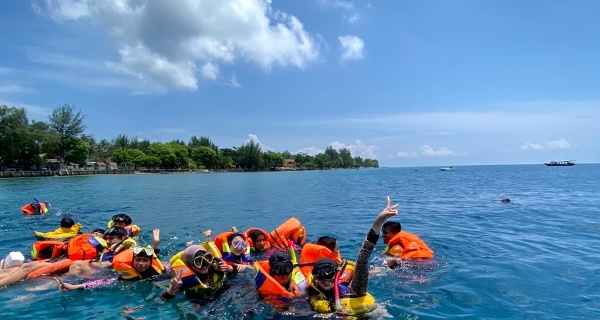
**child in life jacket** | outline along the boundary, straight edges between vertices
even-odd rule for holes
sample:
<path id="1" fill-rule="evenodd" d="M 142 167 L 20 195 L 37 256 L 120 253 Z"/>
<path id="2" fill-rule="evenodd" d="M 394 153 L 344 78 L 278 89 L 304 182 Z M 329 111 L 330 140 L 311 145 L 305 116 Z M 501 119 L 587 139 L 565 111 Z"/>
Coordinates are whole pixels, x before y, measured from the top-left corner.
<path id="1" fill-rule="evenodd" d="M 140 228 L 136 225 L 132 224 L 132 220 L 131 217 L 125 214 L 117 214 L 112 217 L 110 222 L 108 224 L 109 229 L 110 227 L 118 228 L 122 228 L 126 230 L 127 236 L 132 237 L 138 237 L 140 233 Z"/>
<path id="2" fill-rule="evenodd" d="M 401 223 L 394 221 L 389 221 L 382 225 L 382 236 L 383 240 L 386 245 L 385 252 L 385 256 L 403 259 L 428 259 L 433 258 L 433 251 L 428 247 L 426 243 L 417 236 L 411 233 L 401 230 Z M 399 261 L 396 259 L 387 259 L 386 263 L 389 268 L 394 269 L 400 265 Z"/>
<path id="3" fill-rule="evenodd" d="M 379 238 L 379 235 L 382 224 L 389 218 L 398 214 L 396 209 L 398 205 L 390 206 L 390 198 L 388 197 L 386 207 L 376 218 L 368 234 L 361 247 L 357 257 L 352 278 L 344 280 L 337 284 L 340 297 L 362 297 L 367 295 L 369 272 L 369 258 Z M 311 301 L 311 305 L 319 312 L 327 312 L 336 311 L 334 288 L 336 284 L 335 280 L 338 269 L 338 261 L 327 257 L 317 259 L 309 277 L 310 286 L 307 291 Z M 315 306 L 320 304 L 320 308 Z M 322 301 L 326 303 L 319 303 Z"/>
<path id="4" fill-rule="evenodd" d="M 170 271 L 170 265 L 165 262 L 160 262 L 158 256 L 159 250 L 148 247 L 137 246 L 123 252 L 113 260 L 113 267 L 120 274 L 119 277 L 90 281 L 80 284 L 71 284 L 63 281 L 56 277 L 54 278 L 58 283 L 60 291 L 65 292 L 80 289 L 91 289 L 111 284 L 119 280 L 129 281 L 146 280 L 152 281 L 161 279 L 163 275 L 167 275 Z"/>

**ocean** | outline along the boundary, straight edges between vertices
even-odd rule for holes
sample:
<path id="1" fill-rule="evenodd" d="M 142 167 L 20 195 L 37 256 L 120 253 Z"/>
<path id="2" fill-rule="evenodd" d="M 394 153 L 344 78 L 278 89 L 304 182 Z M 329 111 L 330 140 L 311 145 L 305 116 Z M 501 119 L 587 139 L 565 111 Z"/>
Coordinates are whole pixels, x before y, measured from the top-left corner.
<path id="1" fill-rule="evenodd" d="M 380 267 L 383 272 L 370 276 L 369 291 L 377 300 L 379 306 L 370 319 L 428 319 L 451 318 L 480 319 L 599 319 L 600 312 L 600 164 L 579 164 L 572 167 L 547 167 L 543 165 L 483 166 L 458 166 L 454 172 L 443 172 L 437 167 L 247 173 L 107 175 L 0 179 L 0 257 L 17 250 L 28 256 L 35 238 L 33 231 L 51 231 L 58 227 L 62 216 L 69 215 L 84 225 L 83 232 L 104 227 L 115 213 L 127 213 L 142 230 L 139 243 L 151 244 L 153 228 L 160 229 L 163 261 L 184 248 L 187 241 L 203 239 L 202 231 L 209 229 L 216 235 L 234 226 L 241 230 L 257 227 L 270 231 L 291 217 L 297 217 L 306 228 L 310 243 L 324 235 L 336 236 L 343 257 L 354 259 L 375 217 L 384 208 L 388 194 L 393 204 L 399 203 L 399 216 L 392 220 L 401 222 L 403 230 L 416 234 L 433 249 L 435 257 L 428 261 L 405 261 L 400 269 L 390 270 L 384 267 L 382 238 L 371 258 L 371 267 Z M 202 302 L 185 299 L 182 294 L 169 302 L 157 299 L 169 282 L 120 283 L 109 287 L 63 293 L 50 276 L 20 282 L 0 289 L 0 308 L 6 318 L 117 319 L 313 319 L 315 315 L 305 301 L 298 301 L 287 311 L 276 310 L 261 302 L 255 290 L 252 272 L 245 272 L 230 282 L 227 290 L 213 301 Z M 18 208 L 35 198 L 51 202 L 50 213 L 40 216 L 24 216 Z M 510 198 L 511 203 L 500 203 L 502 197 Z M 142 307 L 132 312 L 125 308 Z"/>

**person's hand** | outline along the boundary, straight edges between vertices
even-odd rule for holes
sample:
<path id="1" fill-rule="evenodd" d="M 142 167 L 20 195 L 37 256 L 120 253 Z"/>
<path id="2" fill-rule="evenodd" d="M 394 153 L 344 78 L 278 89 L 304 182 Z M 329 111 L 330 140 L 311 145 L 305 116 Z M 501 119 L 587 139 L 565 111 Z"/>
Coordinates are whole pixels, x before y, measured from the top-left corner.
<path id="1" fill-rule="evenodd" d="M 224 260 L 220 260 L 218 263 L 218 270 L 222 272 L 228 272 L 229 266 Z"/>
<path id="2" fill-rule="evenodd" d="M 158 229 L 154 229 L 153 232 L 153 237 L 154 241 L 159 241 L 160 239 L 160 230 Z"/>
<path id="3" fill-rule="evenodd" d="M 390 198 L 391 197 L 387 196 L 387 204 L 386 206 L 381 213 L 377 216 L 376 220 L 380 221 L 378 222 L 383 222 L 392 217 L 398 215 L 398 211 L 397 208 L 400 204 L 393 205 L 395 206 L 390 206 Z"/>
<path id="4" fill-rule="evenodd" d="M 183 271 L 177 271 L 175 275 L 171 280 L 168 288 L 167 291 L 169 294 L 174 295 L 178 292 L 178 290 L 182 285 L 181 275 Z"/>
<path id="5" fill-rule="evenodd" d="M 186 245 L 184 246 L 188 247 L 190 246 L 195 242 L 193 240 L 191 241 L 186 242 Z"/>
<path id="6" fill-rule="evenodd" d="M 239 272 L 241 272 L 245 270 L 250 266 L 247 265 L 237 265 L 238 271 Z"/>
<path id="7" fill-rule="evenodd" d="M 63 282 L 62 280 L 56 277 L 54 277 L 55 281 L 57 282 L 59 286 L 59 290 L 62 292 L 67 292 L 73 290 L 79 289 L 81 285 L 75 285 Z"/>
<path id="8" fill-rule="evenodd" d="M 231 229 L 232 233 L 238 233 L 238 231 L 236 227 L 234 225 Z"/>
<path id="9" fill-rule="evenodd" d="M 212 231 L 211 230 L 207 230 L 203 232 L 204 236 L 210 238 L 212 234 Z"/>

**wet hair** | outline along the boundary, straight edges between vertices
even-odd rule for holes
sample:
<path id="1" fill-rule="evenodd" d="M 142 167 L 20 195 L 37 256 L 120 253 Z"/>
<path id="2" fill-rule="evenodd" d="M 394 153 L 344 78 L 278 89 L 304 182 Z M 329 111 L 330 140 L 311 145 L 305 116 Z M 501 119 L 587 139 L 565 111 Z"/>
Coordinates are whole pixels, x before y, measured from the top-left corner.
<path id="1" fill-rule="evenodd" d="M 395 233 L 399 233 L 401 230 L 401 225 L 399 222 L 393 221 L 387 221 L 389 222 L 385 222 L 382 226 L 382 230 L 387 229 L 392 232 Z"/>
<path id="2" fill-rule="evenodd" d="M 62 228 L 71 228 L 75 223 L 73 219 L 70 217 L 66 216 L 61 219 L 60 226 Z"/>
<path id="3" fill-rule="evenodd" d="M 114 222 L 123 223 L 124 223 L 127 225 L 128 225 L 132 224 L 132 220 L 131 217 L 125 214 L 117 214 L 113 216 L 111 220 Z"/>
<path id="4" fill-rule="evenodd" d="M 114 228 L 110 228 L 105 231 L 104 235 L 112 236 L 116 236 L 122 238 L 124 238 L 127 234 L 125 229 L 121 228 L 116 228 L 112 227 Z"/>
<path id="5" fill-rule="evenodd" d="M 337 242 L 336 238 L 335 238 L 328 236 L 323 236 L 319 238 L 316 243 L 317 245 L 321 245 L 333 251 L 335 250 Z"/>
<path id="6" fill-rule="evenodd" d="M 239 233 L 234 233 L 230 234 L 227 238 L 227 242 L 230 243 L 231 243 L 233 239 L 239 236 L 240 237 L 245 240 L 245 236 L 244 238 L 243 234 Z"/>
<path id="7" fill-rule="evenodd" d="M 105 232 L 105 230 L 103 229 L 95 229 L 91 232 L 94 233 L 100 233 L 104 234 Z"/>
<path id="8" fill-rule="evenodd" d="M 253 241 L 251 242 L 256 243 L 257 240 L 260 235 L 263 235 L 263 232 L 260 230 L 256 229 L 252 229 L 248 234 L 248 237 Z M 265 240 L 267 240 L 266 238 L 265 236 Z"/>

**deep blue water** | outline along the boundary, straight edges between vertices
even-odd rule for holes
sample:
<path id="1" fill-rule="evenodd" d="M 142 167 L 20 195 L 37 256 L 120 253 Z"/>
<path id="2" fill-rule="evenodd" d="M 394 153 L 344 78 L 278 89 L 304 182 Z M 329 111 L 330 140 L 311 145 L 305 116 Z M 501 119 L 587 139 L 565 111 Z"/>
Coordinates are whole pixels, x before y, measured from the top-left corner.
<path id="1" fill-rule="evenodd" d="M 375 216 L 384 208 L 386 195 L 401 206 L 399 219 L 404 230 L 417 234 L 435 251 L 435 258 L 427 262 L 404 264 L 402 268 L 392 271 L 384 268 L 380 253 L 384 246 L 381 239 L 370 263 L 385 270 L 371 278 L 369 289 L 381 307 L 371 318 L 422 319 L 447 318 L 494 319 L 600 319 L 600 165 L 580 165 L 572 167 L 547 167 L 539 165 L 457 167 L 455 172 L 442 172 L 437 168 L 393 168 L 327 171 L 213 174 L 127 175 L 0 179 L 0 256 L 14 250 L 28 254 L 35 239 L 32 231 L 50 231 L 57 228 L 62 215 L 69 214 L 84 224 L 84 232 L 104 226 L 114 213 L 128 213 L 143 232 L 140 242 L 150 244 L 152 228 L 161 229 L 161 245 L 167 257 L 183 249 L 185 241 L 202 239 L 202 230 L 211 229 L 216 234 L 235 226 L 241 230 L 254 226 L 271 230 L 294 215 L 306 226 L 310 242 L 325 234 L 337 237 L 342 255 L 351 259 L 355 256 Z M 301 318 L 297 315 L 278 313 L 260 302 L 254 288 L 251 271 L 231 281 L 231 287 L 216 300 L 200 305 L 180 296 L 166 303 L 157 298 L 168 283 L 123 283 L 109 288 L 61 293 L 52 278 L 39 278 L 20 282 L 0 290 L 0 308 L 4 316 L 23 318 L 106 319 L 168 318 L 191 319 L 270 319 Z M 24 216 L 18 209 L 34 197 L 52 202 L 50 212 L 43 216 Z M 314 315 L 304 303 L 298 303 L 293 310 L 309 319 Z M 145 305 L 131 314 L 124 313 L 123 308 Z M 510 204 L 499 203 L 502 197 L 511 198 Z"/>

